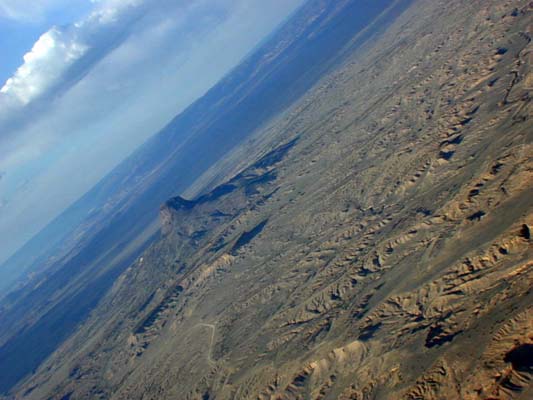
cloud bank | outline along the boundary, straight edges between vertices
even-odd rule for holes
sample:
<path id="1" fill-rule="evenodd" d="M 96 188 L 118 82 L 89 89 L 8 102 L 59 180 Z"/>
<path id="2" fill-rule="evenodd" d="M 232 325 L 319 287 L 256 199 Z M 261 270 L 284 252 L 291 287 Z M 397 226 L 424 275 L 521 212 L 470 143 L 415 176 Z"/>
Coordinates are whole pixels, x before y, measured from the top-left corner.
<path id="1" fill-rule="evenodd" d="M 12 99 L 18 101 L 21 105 L 25 105 L 40 95 L 61 77 L 62 73 L 75 61 L 86 53 L 88 46 L 78 40 L 74 37 L 56 27 L 54 27 L 40 37 L 33 47 L 31 51 L 24 56 L 24 64 L 18 69 L 13 77 L 9 79 L 0 90 L 3 95 L 8 96 Z"/>

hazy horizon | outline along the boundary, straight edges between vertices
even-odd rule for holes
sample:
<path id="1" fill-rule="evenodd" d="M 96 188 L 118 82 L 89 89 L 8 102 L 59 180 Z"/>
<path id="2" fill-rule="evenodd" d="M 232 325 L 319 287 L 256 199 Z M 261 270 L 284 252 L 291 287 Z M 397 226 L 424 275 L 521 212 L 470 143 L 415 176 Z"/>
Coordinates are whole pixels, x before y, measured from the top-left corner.
<path id="1" fill-rule="evenodd" d="M 37 2 L 0 0 L 0 32 L 11 35 L 15 41 L 0 42 L 0 51 L 6 62 L 0 73 L 0 80 L 7 77 L 0 90 L 0 234 L 4 239 L 0 248 L 0 263 L 4 262 L 54 218 L 85 193 L 134 150 L 211 87 L 243 58 L 300 4 L 303 0 L 275 0 L 270 2 L 217 0 L 211 1 L 93 0 L 70 2 L 63 0 L 42 0 Z M 48 27 L 30 47 L 26 48 L 38 30 Z M 17 70 L 9 76 L 17 60 L 21 61 Z"/>

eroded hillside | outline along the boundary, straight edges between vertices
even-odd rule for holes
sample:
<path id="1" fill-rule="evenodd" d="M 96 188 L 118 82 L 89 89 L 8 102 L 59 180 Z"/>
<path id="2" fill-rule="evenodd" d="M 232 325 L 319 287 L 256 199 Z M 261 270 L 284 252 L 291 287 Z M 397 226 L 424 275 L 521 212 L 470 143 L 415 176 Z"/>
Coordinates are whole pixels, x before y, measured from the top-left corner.
<path id="1" fill-rule="evenodd" d="M 16 398 L 189 399 L 527 399 L 533 397 L 533 246 L 533 153 L 531 41 L 533 3 L 519 0 L 422 0 L 414 2 L 370 49 L 358 51 L 248 145 L 247 167 L 221 181 L 212 191 L 191 201 L 176 196 L 161 207 L 164 238 L 149 248 L 120 278 L 89 318 L 34 374 L 17 388 Z"/>

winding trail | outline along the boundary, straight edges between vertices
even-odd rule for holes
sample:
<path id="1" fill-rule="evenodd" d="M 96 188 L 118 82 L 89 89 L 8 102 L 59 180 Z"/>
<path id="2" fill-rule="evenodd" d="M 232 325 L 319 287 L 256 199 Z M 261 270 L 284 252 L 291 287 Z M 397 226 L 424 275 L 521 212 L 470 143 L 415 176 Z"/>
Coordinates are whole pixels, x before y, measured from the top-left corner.
<path id="1" fill-rule="evenodd" d="M 212 355 L 216 330 L 216 326 L 212 324 L 204 323 L 200 323 L 194 326 L 194 328 L 201 326 L 203 326 L 207 327 L 211 329 L 211 333 L 210 342 L 209 348 L 207 356 L 207 359 L 210 364 L 216 364 L 214 360 L 212 359 Z"/>

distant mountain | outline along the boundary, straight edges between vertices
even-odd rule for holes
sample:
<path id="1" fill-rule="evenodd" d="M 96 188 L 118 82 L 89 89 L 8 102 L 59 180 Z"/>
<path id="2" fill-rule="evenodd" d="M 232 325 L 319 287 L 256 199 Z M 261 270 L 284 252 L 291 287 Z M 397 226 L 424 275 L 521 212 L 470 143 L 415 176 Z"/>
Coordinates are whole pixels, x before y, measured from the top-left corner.
<path id="1" fill-rule="evenodd" d="M 159 235 L 158 213 L 160 205 L 170 198 L 187 190 L 209 168 L 291 106 L 326 74 L 363 46 L 368 44 L 400 14 L 410 1 L 379 0 L 375 1 L 337 1 L 314 0 L 308 2 L 255 52 L 203 97 L 178 116 L 106 177 L 88 193 L 48 226 L 0 268 L 10 274 L 19 270 L 25 274 L 18 287 L 0 302 L 0 371 L 0 390 L 5 392 L 37 367 L 68 338 L 87 317 L 120 275 Z"/>

